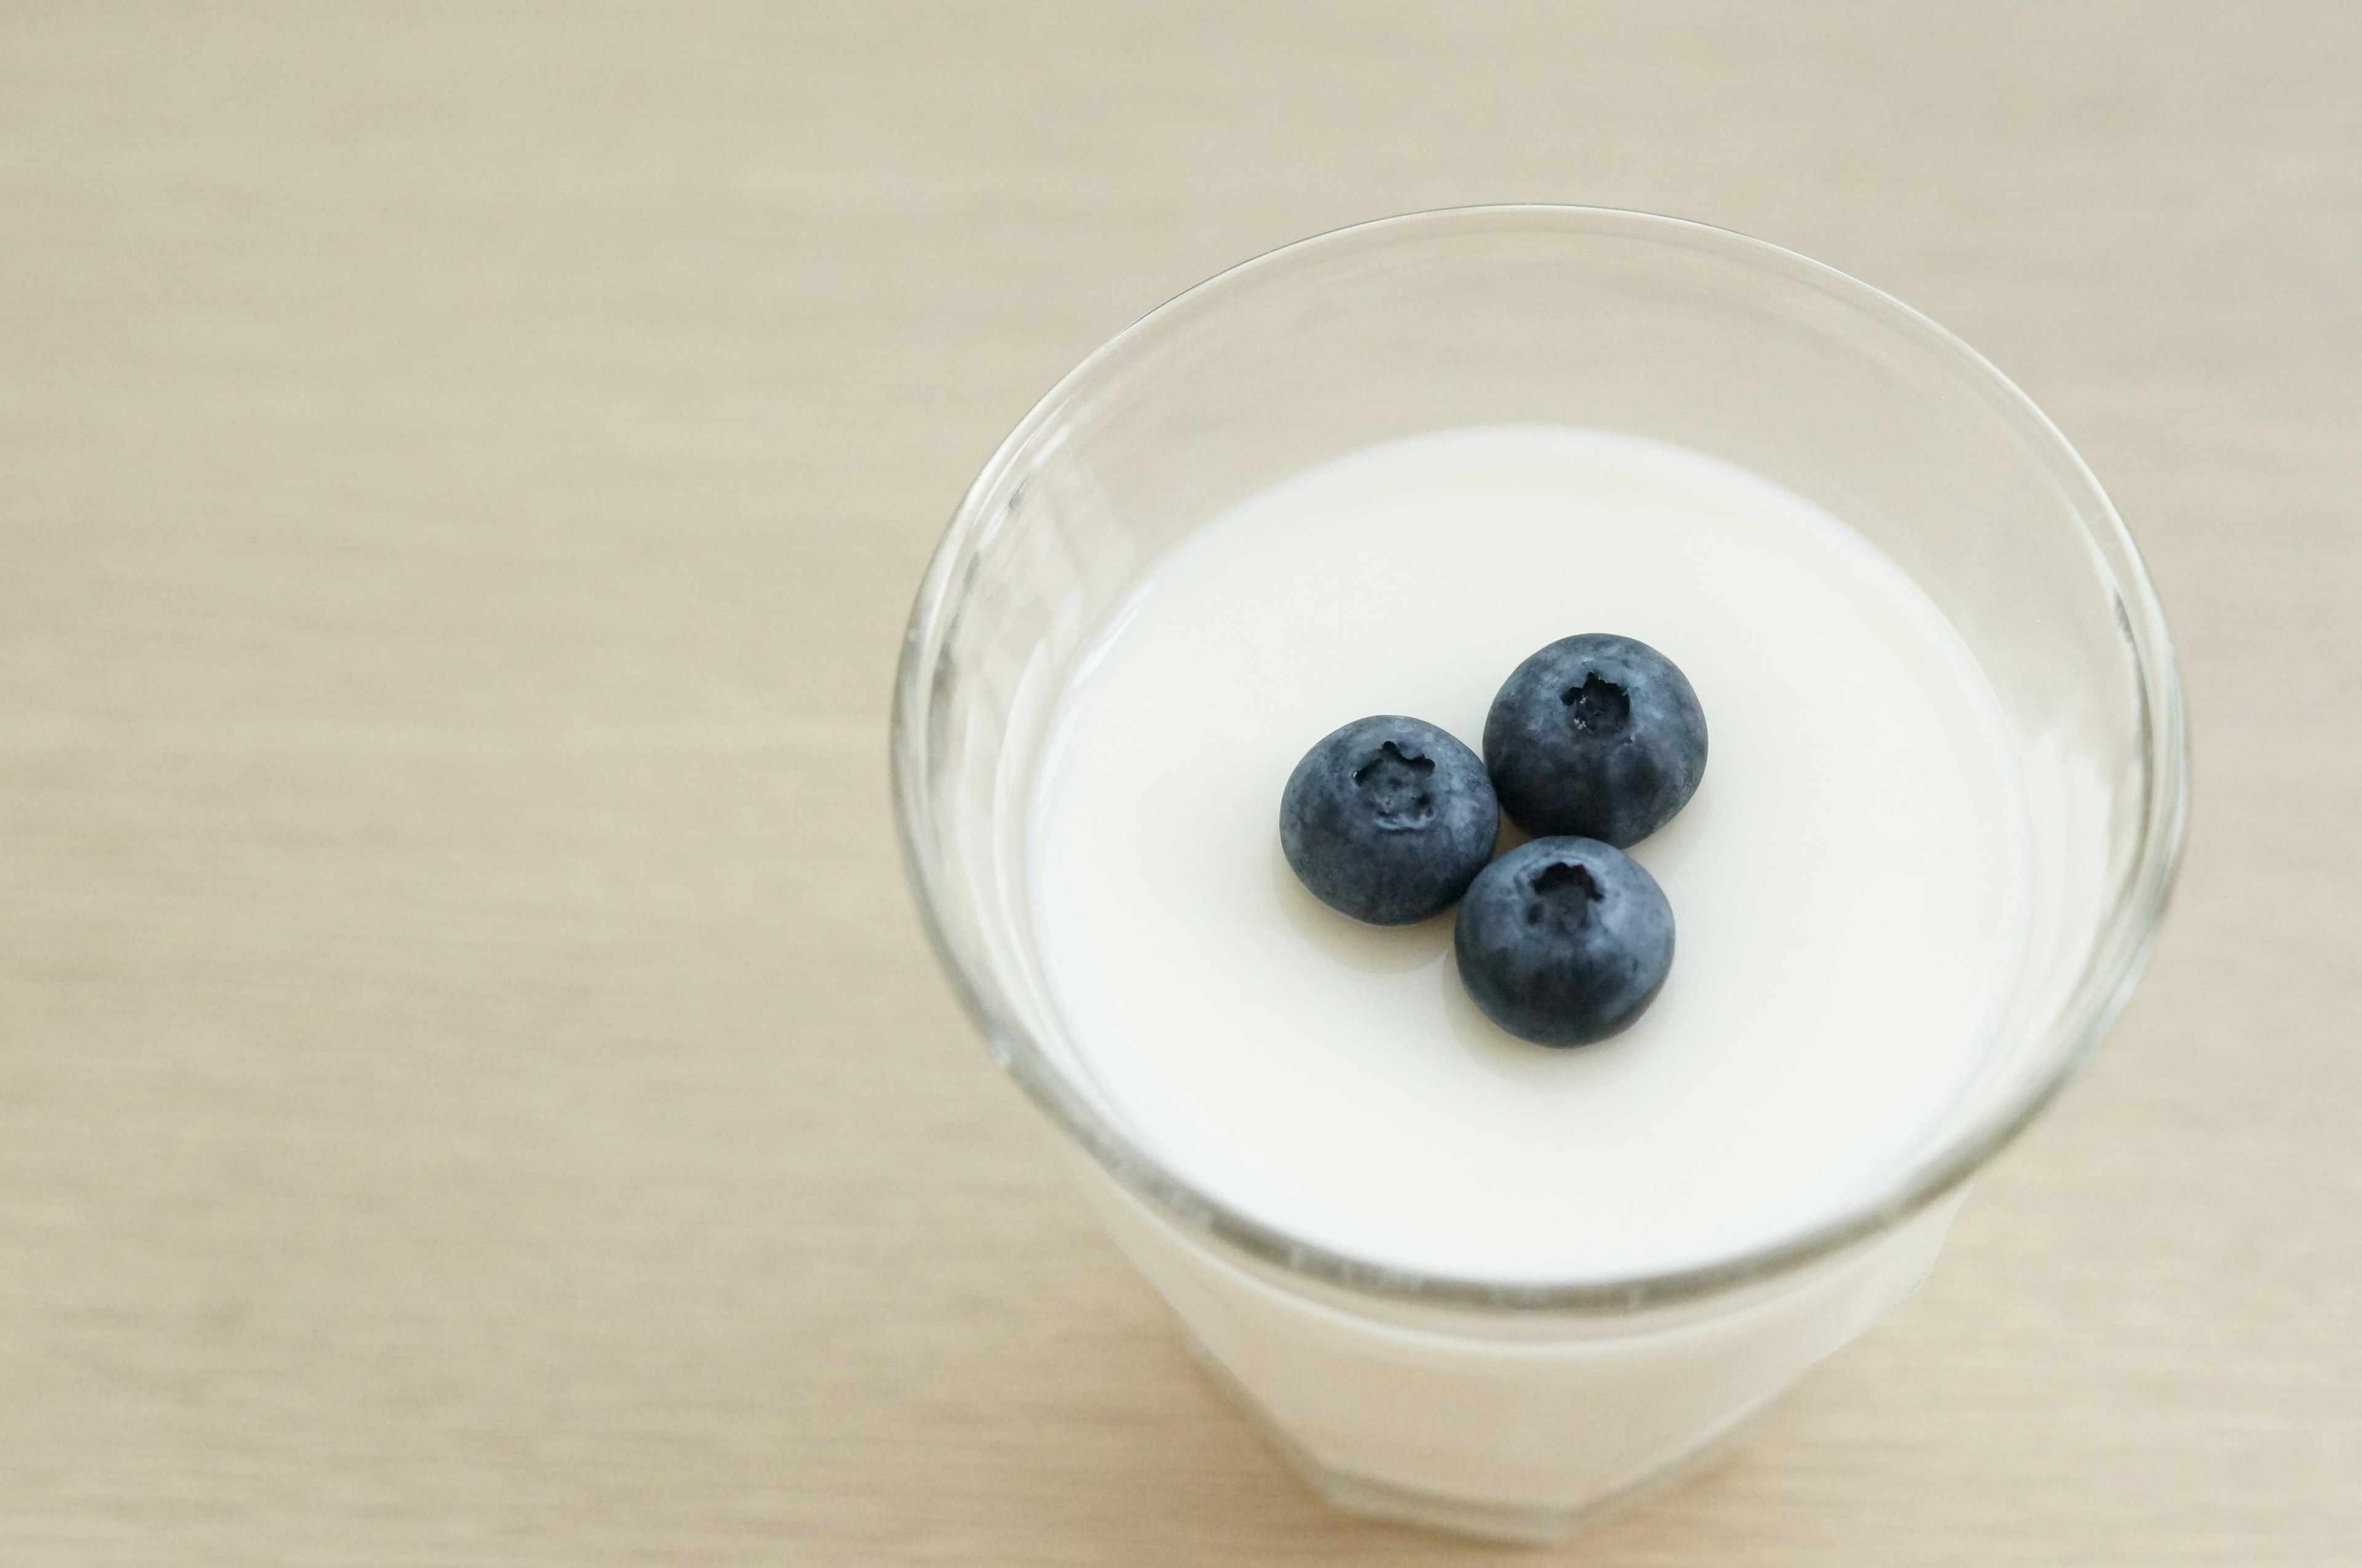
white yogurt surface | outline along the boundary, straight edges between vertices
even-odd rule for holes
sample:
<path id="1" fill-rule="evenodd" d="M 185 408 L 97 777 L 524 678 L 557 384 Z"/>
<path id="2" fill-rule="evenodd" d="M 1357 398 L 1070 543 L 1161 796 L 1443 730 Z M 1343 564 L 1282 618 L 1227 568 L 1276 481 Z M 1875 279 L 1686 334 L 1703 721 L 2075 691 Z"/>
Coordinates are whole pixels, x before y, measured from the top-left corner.
<path id="1" fill-rule="evenodd" d="M 2026 870 L 2024 807 L 1995 700 L 1965 645 L 1917 586 L 1857 534 L 1796 494 L 1699 453 L 1629 436 L 1558 427 L 1449 430 L 1365 450 L 1289 479 L 1205 525 L 1156 561 L 1078 666 L 1038 778 L 1031 835 L 1032 913 L 1052 994 L 1096 1081 L 1141 1143 L 1190 1181 L 1266 1222 L 1352 1255 L 1431 1271 L 1512 1279 L 1611 1277 L 1716 1260 L 1800 1230 L 1874 1185 L 1916 1147 L 1976 1064 L 2021 954 Z M 1340 723 L 1378 712 L 1427 718 L 1479 749 L 1489 700 L 1515 665 L 1550 640 L 1587 630 L 1639 636 L 1677 662 L 1700 695 L 1711 734 L 1705 783 L 1679 818 L 1631 851 L 1661 882 L 1677 918 L 1677 955 L 1660 999 L 1625 1035 L 1575 1051 L 1549 1051 L 1503 1034 L 1465 1000 L 1451 956 L 1451 914 L 1413 928 L 1371 929 L 1325 909 L 1295 882 L 1276 843 L 1280 790 L 1302 752 Z"/>

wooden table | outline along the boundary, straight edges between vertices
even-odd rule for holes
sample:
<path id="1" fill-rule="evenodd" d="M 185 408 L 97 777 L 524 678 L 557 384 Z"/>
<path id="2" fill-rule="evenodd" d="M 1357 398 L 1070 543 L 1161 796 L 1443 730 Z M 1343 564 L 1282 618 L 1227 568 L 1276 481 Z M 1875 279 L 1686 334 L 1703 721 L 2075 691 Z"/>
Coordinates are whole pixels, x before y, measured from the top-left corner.
<path id="1" fill-rule="evenodd" d="M 944 517 L 1003 432 L 1059 372 L 1134 314 L 1233 259 L 1375 214 L 1501 198 L 1594 202 L 1708 218 L 1823 257 L 1930 310 L 2015 374 L 2089 456 L 2147 547 L 2186 655 L 2198 749 L 2196 825 L 2176 914 L 2147 986 L 2097 1069 L 1982 1182 L 1932 1284 L 1705 1479 L 1546 1561 L 1605 1564 L 2287 1564 L 2362 1561 L 2362 10 L 2343 5 L 1887 6 L 109 6 L 20 1 L 0 22 L 0 1562 L 17 1564 L 1426 1563 L 1507 1558 L 1326 1514 L 1190 1364 L 1153 1300 L 1053 1176 L 1029 1112 L 973 1043 L 927 955 L 905 895 L 885 798 L 885 707 L 904 608 Z"/>

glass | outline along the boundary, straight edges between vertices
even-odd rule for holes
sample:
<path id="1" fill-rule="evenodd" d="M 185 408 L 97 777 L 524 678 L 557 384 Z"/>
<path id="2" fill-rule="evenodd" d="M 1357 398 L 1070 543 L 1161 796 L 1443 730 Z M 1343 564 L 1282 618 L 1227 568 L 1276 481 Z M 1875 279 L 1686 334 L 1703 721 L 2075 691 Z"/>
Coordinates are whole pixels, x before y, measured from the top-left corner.
<path id="1" fill-rule="evenodd" d="M 989 1046 L 1055 1128 L 1065 1164 L 1120 1244 L 1175 1308 L 1194 1347 L 1322 1492 L 1347 1509 L 1488 1534 L 1550 1538 L 1683 1466 L 1904 1298 L 1930 1266 L 1970 1176 L 2036 1115 L 2097 1046 L 2129 993 L 2157 929 L 2178 859 L 2187 796 L 2182 703 L 2162 613 L 2131 540 L 2088 469 L 2031 402 L 1970 348 L 1908 307 L 1843 274 L 1778 248 L 1694 223 L 1611 210 L 1519 205 L 1408 215 L 1312 237 L 1231 269 L 1148 315 L 1087 359 L 1025 417 L 977 479 L 932 562 L 908 630 L 894 716 L 895 787 L 911 870 L 939 955 Z M 1052 713 L 1076 658 L 1149 562 L 1184 534 L 1269 483 L 1363 446 L 1439 428 L 1504 424 L 1589 425 L 1679 443 L 1768 476 L 1844 518 L 1920 582 L 1979 657 L 2006 714 L 2030 806 L 2034 940 L 1984 1066 L 1946 1119 L 1887 1183 L 1770 1246 L 1700 1266 L 1625 1279 L 1480 1281 L 1391 1268 L 1325 1249 L 1196 1190 L 1140 1143 L 1081 1068 L 1034 952 L 1026 870 L 1027 805 Z"/>

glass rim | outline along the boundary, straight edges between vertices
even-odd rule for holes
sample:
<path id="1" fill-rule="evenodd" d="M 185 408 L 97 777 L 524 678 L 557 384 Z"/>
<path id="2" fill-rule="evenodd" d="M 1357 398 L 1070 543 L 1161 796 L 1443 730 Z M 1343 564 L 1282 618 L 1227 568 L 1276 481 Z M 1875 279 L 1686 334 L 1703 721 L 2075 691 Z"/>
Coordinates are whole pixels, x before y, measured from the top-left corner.
<path id="1" fill-rule="evenodd" d="M 1958 1187 L 2027 1127 L 2089 1061 L 2128 999 L 2156 939 L 2180 860 L 2188 812 L 2188 734 L 2177 661 L 2159 601 L 2136 543 L 2084 460 L 2030 398 L 1980 353 L 1922 313 L 1848 273 L 1778 246 L 1705 223 L 1617 208 L 1548 204 L 1507 204 L 1441 208 L 1370 220 L 1321 232 L 1245 259 L 1175 295 L 1107 339 L 1043 395 L 991 455 L 954 513 L 923 576 L 905 632 L 890 722 L 892 785 L 905 863 L 930 944 L 964 1007 L 998 1060 L 1058 1130 L 1086 1149 L 1120 1185 L 1175 1223 L 1264 1264 L 1355 1295 L 1438 1306 L 1524 1312 L 1622 1313 L 1690 1301 L 1793 1275 L 1901 1223 Z M 989 500 L 1082 383 L 1162 323 L 1260 272 L 1334 245 L 1485 222 L 1519 221 L 1622 233 L 1677 244 L 1772 270 L 1854 306 L 1965 370 L 1976 391 L 2033 445 L 2076 498 L 2077 521 L 2112 587 L 2140 705 L 2141 812 L 2136 854 L 2110 896 L 2100 936 L 2066 1000 L 2043 1024 L 2044 1065 L 2022 1088 L 1899 1169 L 1881 1186 L 1804 1230 L 1707 1263 L 1618 1277 L 1513 1280 L 1430 1272 L 1372 1261 L 1308 1241 L 1202 1190 L 1147 1151 L 1079 1094 L 1008 1004 L 988 956 L 961 943 L 942 914 L 945 878 L 926 790 L 930 705 L 943 642 L 968 562 L 994 528 Z"/>

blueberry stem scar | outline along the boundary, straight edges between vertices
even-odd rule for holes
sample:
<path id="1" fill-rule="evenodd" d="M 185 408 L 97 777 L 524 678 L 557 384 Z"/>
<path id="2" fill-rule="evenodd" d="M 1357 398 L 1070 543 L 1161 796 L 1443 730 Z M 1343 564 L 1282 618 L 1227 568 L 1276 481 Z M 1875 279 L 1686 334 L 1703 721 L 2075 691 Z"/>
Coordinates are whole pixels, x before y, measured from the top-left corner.
<path id="1" fill-rule="evenodd" d="M 1606 679 L 1595 672 L 1578 686 L 1569 686 L 1561 695 L 1562 703 L 1570 709 L 1575 726 L 1588 733 L 1606 735 L 1620 732 L 1629 722 L 1631 705 L 1629 694 L 1623 686 Z"/>
<path id="2" fill-rule="evenodd" d="M 1589 901 L 1597 902 L 1605 897 L 1604 891 L 1589 871 L 1579 864 L 1559 861 L 1546 866 L 1534 877 L 1533 885 L 1536 893 L 1550 894 L 1562 888 L 1573 888 Z"/>

